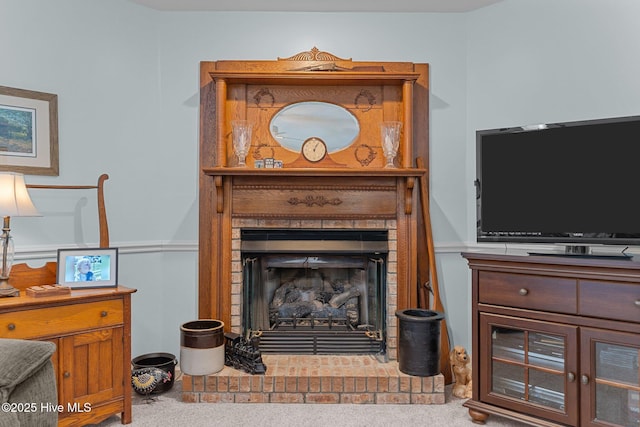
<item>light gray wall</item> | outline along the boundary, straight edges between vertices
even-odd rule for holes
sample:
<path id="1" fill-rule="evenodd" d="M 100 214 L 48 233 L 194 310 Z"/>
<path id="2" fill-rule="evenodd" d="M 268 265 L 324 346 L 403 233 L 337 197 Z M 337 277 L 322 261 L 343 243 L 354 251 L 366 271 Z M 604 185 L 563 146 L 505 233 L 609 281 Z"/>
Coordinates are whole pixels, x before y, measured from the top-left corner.
<path id="1" fill-rule="evenodd" d="M 633 0 L 507 0 L 468 14 L 467 37 L 467 123 L 464 144 L 466 176 L 463 187 L 457 189 L 466 193 L 467 242 L 470 247 L 475 243 L 475 130 L 551 122 L 557 122 L 634 115 L 640 115 L 640 85 L 637 78 L 640 72 L 640 28 L 637 24 L 640 14 L 640 2 Z M 460 281 L 460 271 L 465 264 L 456 256 L 441 256 L 440 261 L 445 274 L 450 274 L 458 279 L 447 282 L 446 289 L 449 308 L 455 304 L 452 295 L 461 294 L 468 284 Z M 468 331 L 457 316 L 454 321 L 459 331 Z M 463 342 L 469 342 L 468 333 L 459 337 Z M 638 248 L 631 248 L 630 252 L 637 253 Z"/>
<path id="2" fill-rule="evenodd" d="M 0 62 L 0 85 L 54 93 L 59 95 L 60 177 L 27 176 L 28 183 L 92 184 L 100 173 L 110 173 L 106 192 L 112 244 L 120 248 L 120 283 L 139 289 L 133 297 L 133 356 L 158 350 L 179 354 L 179 325 L 197 317 L 197 227 L 198 107 L 199 61 L 230 59 L 271 59 L 288 56 L 314 47 L 356 60 L 428 62 L 431 70 L 431 204 L 440 282 L 453 342 L 470 347 L 469 272 L 459 252 L 475 245 L 474 224 L 475 129 L 640 113 L 637 83 L 640 31 L 634 24 L 640 8 L 635 0 L 508 0 L 467 14 L 283 13 L 213 13 L 157 12 L 123 0 L 0 0 Z M 57 247 L 96 245 L 92 195 L 71 196 L 71 202 L 31 191 L 35 202 L 43 210 L 44 218 L 16 218 L 12 223 L 20 257 L 36 263 L 52 258 Z"/>
<path id="3" fill-rule="evenodd" d="M 179 321 L 196 317 L 197 238 L 196 181 L 197 140 L 193 136 L 171 139 L 163 135 L 174 120 L 163 124 L 158 41 L 158 13 L 126 1 L 70 0 L 1 0 L 0 5 L 0 85 L 58 94 L 60 165 L 60 177 L 27 176 L 27 183 L 50 184 L 95 184 L 101 172 L 111 175 L 105 186 L 112 247 L 120 247 L 119 282 L 138 290 L 133 299 L 133 354 L 160 351 L 179 352 Z M 88 191 L 68 192 L 31 190 L 34 202 L 45 216 L 38 218 L 13 218 L 12 229 L 19 257 L 35 266 L 54 259 L 58 247 L 96 247 L 98 242 L 95 192 Z M 191 119 L 195 132 L 197 120 L 195 116 Z"/>
<path id="4" fill-rule="evenodd" d="M 272 60 L 278 57 L 286 57 L 313 47 L 355 60 L 424 62 L 430 64 L 430 84 L 432 88 L 431 134 L 432 166 L 434 171 L 433 186 L 444 185 L 441 203 L 448 212 L 440 214 L 435 226 L 439 228 L 439 240 L 460 242 L 465 234 L 466 220 L 463 209 L 456 208 L 465 204 L 464 191 L 450 191 L 451 184 L 463 185 L 465 152 L 466 76 L 466 32 L 464 15 L 450 14 L 248 13 L 224 13 L 160 13 L 158 20 L 160 55 L 163 136 L 167 145 L 178 141 L 197 150 L 199 69 L 200 61 L 227 59 L 261 59 Z M 195 175 L 195 157 L 192 165 L 182 164 L 180 172 Z M 176 194 L 185 191 L 183 181 L 177 181 L 175 187 Z M 465 320 L 468 316 L 467 312 L 454 315 L 462 317 L 462 328 L 467 328 Z M 466 266 L 462 271 L 462 281 L 466 281 Z M 198 212 L 194 211 L 192 218 L 195 224 Z"/>

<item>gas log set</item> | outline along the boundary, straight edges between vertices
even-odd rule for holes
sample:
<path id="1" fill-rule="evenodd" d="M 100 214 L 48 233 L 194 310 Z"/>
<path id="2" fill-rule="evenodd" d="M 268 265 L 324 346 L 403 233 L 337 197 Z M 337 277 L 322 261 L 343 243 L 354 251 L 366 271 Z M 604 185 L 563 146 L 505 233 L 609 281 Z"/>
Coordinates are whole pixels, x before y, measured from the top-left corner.
<path id="1" fill-rule="evenodd" d="M 274 240 L 271 234 L 268 240 L 248 240 L 243 246 L 244 288 L 244 323 L 246 335 L 255 338 L 261 351 L 266 353 L 330 354 L 337 353 L 385 353 L 385 289 L 387 241 L 380 239 L 382 232 L 356 232 L 352 230 L 336 232 L 307 231 L 301 234 L 288 230 L 285 240 Z"/>
<path id="2" fill-rule="evenodd" d="M 301 326 L 326 326 L 330 328 L 336 325 L 345 326 L 352 329 L 359 328 L 365 328 L 372 325 L 359 325 L 359 304 L 358 297 L 362 294 L 357 286 L 341 280 L 331 282 L 323 277 L 315 270 L 310 278 L 296 278 L 283 284 L 277 288 L 269 306 L 271 327 L 275 328 L 283 326 L 290 326 L 294 327 Z"/>

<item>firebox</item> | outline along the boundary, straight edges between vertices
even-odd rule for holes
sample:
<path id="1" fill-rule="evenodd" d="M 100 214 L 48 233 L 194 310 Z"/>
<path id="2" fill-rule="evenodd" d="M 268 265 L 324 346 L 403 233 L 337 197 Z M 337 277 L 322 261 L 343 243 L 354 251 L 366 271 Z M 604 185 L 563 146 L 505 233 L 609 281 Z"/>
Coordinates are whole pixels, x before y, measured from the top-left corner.
<path id="1" fill-rule="evenodd" d="M 241 253 L 243 268 L 243 331 L 246 336 L 254 338 L 263 353 L 313 354 L 386 354 L 386 266 L 388 250 L 388 234 L 387 230 L 271 229 L 242 229 L 241 234 Z"/>

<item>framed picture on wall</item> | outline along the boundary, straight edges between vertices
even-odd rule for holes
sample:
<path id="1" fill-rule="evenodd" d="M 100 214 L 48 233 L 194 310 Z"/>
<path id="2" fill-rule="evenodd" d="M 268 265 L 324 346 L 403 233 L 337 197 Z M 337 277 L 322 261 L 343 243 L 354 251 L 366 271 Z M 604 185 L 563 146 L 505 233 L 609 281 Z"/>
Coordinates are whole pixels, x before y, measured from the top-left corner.
<path id="1" fill-rule="evenodd" d="M 0 171 L 9 171 L 18 172 L 29 175 L 59 175 L 58 142 L 58 126 L 57 95 L 53 94 L 0 86 Z"/>
<path id="2" fill-rule="evenodd" d="M 59 249 L 57 260 L 57 284 L 63 286 L 67 286 L 73 289 L 80 289 L 104 287 L 117 287 L 117 282 L 118 248 L 82 248 L 80 249 Z"/>

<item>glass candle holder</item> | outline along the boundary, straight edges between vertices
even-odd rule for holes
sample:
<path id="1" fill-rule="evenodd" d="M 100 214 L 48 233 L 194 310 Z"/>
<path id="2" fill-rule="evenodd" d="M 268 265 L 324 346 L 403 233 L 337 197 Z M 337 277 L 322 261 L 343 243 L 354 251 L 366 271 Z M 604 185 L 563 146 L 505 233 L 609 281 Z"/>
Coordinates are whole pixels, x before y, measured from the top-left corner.
<path id="1" fill-rule="evenodd" d="M 246 166 L 246 159 L 251 143 L 253 124 L 246 120 L 235 120 L 231 122 L 232 128 L 232 136 L 233 148 L 238 160 L 238 166 L 242 167 Z"/>
<path id="2" fill-rule="evenodd" d="M 381 131 L 381 142 L 382 148 L 386 161 L 385 168 L 396 168 L 394 161 L 399 147 L 400 135 L 402 127 L 402 123 L 398 121 L 386 121 L 381 123 L 380 127 Z"/>

